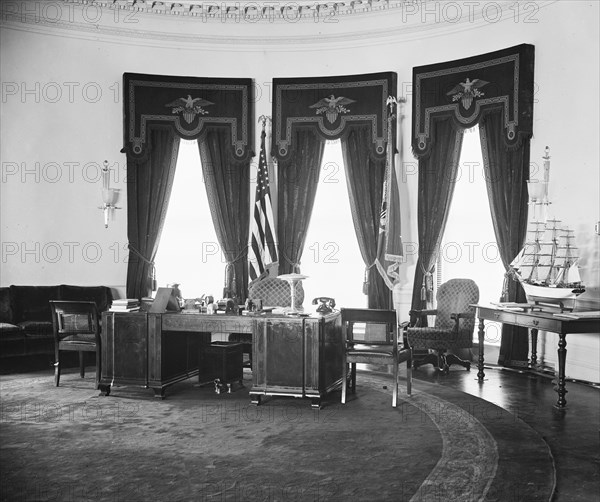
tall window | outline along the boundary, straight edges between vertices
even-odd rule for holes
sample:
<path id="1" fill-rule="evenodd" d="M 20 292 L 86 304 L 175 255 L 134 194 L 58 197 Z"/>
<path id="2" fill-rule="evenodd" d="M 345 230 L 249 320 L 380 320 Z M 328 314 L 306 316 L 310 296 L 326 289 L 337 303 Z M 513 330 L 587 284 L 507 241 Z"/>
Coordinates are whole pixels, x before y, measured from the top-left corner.
<path id="1" fill-rule="evenodd" d="M 155 262 L 158 286 L 165 286 L 171 283 L 179 283 L 184 298 L 195 298 L 205 294 L 212 294 L 216 299 L 222 296 L 224 279 L 225 263 L 216 235 L 210 213 L 197 141 L 181 140 L 172 190 L 166 217 Z"/>
<path id="2" fill-rule="evenodd" d="M 337 306 L 350 307 L 367 307 L 367 298 L 362 292 L 365 265 L 362 259 L 353 225 L 340 140 L 326 142 L 318 187 L 301 263 L 301 272 L 310 277 L 302 282 L 305 293 L 304 307 L 308 310 L 314 297 L 334 297 Z"/>
<path id="3" fill-rule="evenodd" d="M 458 173 L 451 206 L 438 260 L 438 279 L 441 284 L 451 278 L 469 278 L 474 280 L 480 288 L 480 303 L 498 302 L 501 295 L 504 277 L 504 268 L 500 257 L 492 223 L 487 193 L 478 126 L 465 131 Z M 486 343 L 500 343 L 500 330 L 490 326 L 486 331 Z"/>

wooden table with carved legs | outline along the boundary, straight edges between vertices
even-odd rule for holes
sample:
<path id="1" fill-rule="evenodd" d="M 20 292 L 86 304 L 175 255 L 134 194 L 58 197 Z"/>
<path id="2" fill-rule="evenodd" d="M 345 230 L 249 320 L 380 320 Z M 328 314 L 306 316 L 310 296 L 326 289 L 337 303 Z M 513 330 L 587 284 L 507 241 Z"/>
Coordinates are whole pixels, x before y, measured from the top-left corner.
<path id="1" fill-rule="evenodd" d="M 558 371 L 555 382 L 555 389 L 558 394 L 558 399 L 555 407 L 559 409 L 566 409 L 566 373 L 565 373 L 567 346 L 566 337 L 567 333 L 600 333 L 600 317 L 586 317 L 576 318 L 577 312 L 562 314 L 529 309 L 521 311 L 505 309 L 498 306 L 488 305 L 475 305 L 479 321 L 478 330 L 479 349 L 478 360 L 478 370 L 477 377 L 480 382 L 484 382 L 484 346 L 485 320 L 493 321 L 528 328 L 531 332 L 532 345 L 530 365 L 534 367 L 537 363 L 537 344 L 538 330 L 557 333 L 559 337 L 557 353 L 558 357 Z"/>

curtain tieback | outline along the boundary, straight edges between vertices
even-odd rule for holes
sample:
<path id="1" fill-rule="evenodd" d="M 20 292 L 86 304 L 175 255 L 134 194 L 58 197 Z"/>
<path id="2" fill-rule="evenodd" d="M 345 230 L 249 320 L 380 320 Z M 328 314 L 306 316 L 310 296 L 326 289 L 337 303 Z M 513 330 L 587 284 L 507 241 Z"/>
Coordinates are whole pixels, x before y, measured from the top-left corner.
<path id="1" fill-rule="evenodd" d="M 376 260 L 369 265 L 366 265 L 364 275 L 363 286 L 362 290 L 364 295 L 368 295 L 369 277 L 369 272 L 372 267 L 376 265 Z"/>
<path id="2" fill-rule="evenodd" d="M 421 301 L 430 301 L 432 296 L 433 288 L 433 280 L 431 272 L 424 272 L 423 279 L 421 291 Z"/>
<path id="3" fill-rule="evenodd" d="M 502 293 L 500 298 L 500 302 L 508 302 L 509 300 L 509 282 L 512 278 L 512 274 L 508 271 L 506 271 L 504 275 L 503 285 L 502 289 Z"/>
<path id="4" fill-rule="evenodd" d="M 145 263 L 150 266 L 150 275 L 152 282 L 152 291 L 155 291 L 157 289 L 156 276 L 155 263 L 147 258 L 134 246 L 130 243 L 128 243 L 128 247 L 131 252 L 139 258 Z"/>
<path id="5" fill-rule="evenodd" d="M 280 250 L 280 256 L 284 258 L 284 260 L 292 266 L 292 269 L 294 273 L 300 273 L 300 262 L 296 262 L 291 259 L 284 251 Z"/>

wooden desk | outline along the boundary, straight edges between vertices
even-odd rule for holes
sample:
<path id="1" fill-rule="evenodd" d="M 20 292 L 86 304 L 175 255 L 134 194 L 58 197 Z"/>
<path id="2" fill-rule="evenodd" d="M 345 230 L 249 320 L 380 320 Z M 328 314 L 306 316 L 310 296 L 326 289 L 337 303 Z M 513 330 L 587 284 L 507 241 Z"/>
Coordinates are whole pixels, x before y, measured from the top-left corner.
<path id="1" fill-rule="evenodd" d="M 112 385 L 134 385 L 153 389 L 156 397 L 163 399 L 166 387 L 175 383 L 199 375 L 199 362 L 198 357 L 200 346 L 211 344 L 211 334 L 215 332 L 252 333 L 254 320 L 250 317 L 219 314 L 149 313 L 126 313 L 104 312 L 102 321 L 101 346 L 102 370 L 99 386 L 102 395 L 109 395 Z"/>
<path id="2" fill-rule="evenodd" d="M 499 307 L 487 305 L 475 305 L 479 322 L 478 336 L 479 344 L 478 371 L 477 376 L 482 383 L 485 375 L 483 370 L 484 362 L 484 320 L 487 320 L 529 328 L 531 332 L 532 339 L 531 366 L 537 365 L 537 340 L 538 330 L 553 332 L 559 334 L 558 349 L 558 372 L 555 389 L 558 394 L 558 399 L 555 405 L 558 409 L 564 409 L 567 402 L 565 396 L 567 392 L 565 385 L 566 344 L 566 333 L 600 333 L 600 318 L 586 318 L 572 319 L 552 314 L 554 313 L 527 310 L 523 311 L 507 310 Z"/>
<path id="3" fill-rule="evenodd" d="M 336 312 L 322 316 L 300 317 L 263 317 L 255 319 L 253 338 L 253 360 L 252 377 L 253 383 L 250 393 L 252 404 L 260 405 L 262 396 L 289 396 L 311 399 L 312 408 L 320 408 L 322 397 L 335 388 L 341 386 L 344 343 L 340 313 Z"/>
<path id="4" fill-rule="evenodd" d="M 253 385 L 250 392 L 253 404 L 260 404 L 261 395 L 282 395 L 310 398 L 314 407 L 319 407 L 321 398 L 333 388 L 341 384 L 343 340 L 339 313 L 312 317 L 293 317 L 272 315 L 258 316 L 247 316 L 170 313 L 126 313 L 104 312 L 103 317 L 103 330 L 101 336 L 102 371 L 99 388 L 103 395 L 109 395 L 112 385 L 134 385 L 153 389 L 156 397 L 163 399 L 166 387 L 199 374 L 199 353 L 201 346 L 211 344 L 211 333 L 252 333 L 254 346 L 253 357 Z"/>

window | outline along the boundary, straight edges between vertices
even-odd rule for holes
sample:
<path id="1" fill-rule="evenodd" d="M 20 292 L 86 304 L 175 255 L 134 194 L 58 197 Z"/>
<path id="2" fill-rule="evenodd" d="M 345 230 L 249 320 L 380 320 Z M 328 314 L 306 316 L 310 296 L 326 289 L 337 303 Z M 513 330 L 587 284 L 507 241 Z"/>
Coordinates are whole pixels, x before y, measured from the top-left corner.
<path id="1" fill-rule="evenodd" d="M 216 299 L 222 296 L 225 268 L 225 261 L 219 246 L 211 216 L 201 167 L 201 163 L 197 141 L 181 140 L 171 195 L 155 262 L 158 286 L 164 286 L 174 282 L 179 283 L 184 298 L 195 298 L 207 294 L 213 295 Z"/>
<path id="2" fill-rule="evenodd" d="M 452 278 L 472 278 L 479 286 L 481 303 L 498 302 L 501 295 L 505 272 L 500 256 L 494 232 L 485 180 L 480 140 L 479 129 L 476 127 L 465 131 L 455 189 L 438 260 L 438 282 L 442 283 Z M 499 344 L 501 332 L 499 327 L 490 325 L 486 330 L 486 342 Z"/>
<path id="3" fill-rule="evenodd" d="M 201 167 L 201 162 L 196 141 L 181 140 L 171 196 L 155 262 L 158 286 L 163 286 L 175 282 L 179 283 L 184 298 L 195 298 L 207 293 L 217 298 L 221 298 L 224 279 L 225 261 L 220 250 L 209 209 Z M 338 306 L 365 307 L 368 299 L 362 292 L 365 266 L 361 256 L 353 225 L 341 149 L 340 140 L 326 143 L 318 188 L 301 264 L 301 272 L 310 277 L 302 282 L 305 293 L 304 308 L 310 312 L 313 298 L 323 296 L 334 297 Z"/>
<path id="4" fill-rule="evenodd" d="M 366 307 L 367 298 L 362 292 L 365 265 L 361 255 L 352 220 L 349 198 L 342 155 L 341 141 L 327 141 L 325 148 L 318 187 L 301 263 L 301 273 L 310 277 L 302 282 L 305 293 L 304 309 L 310 310 L 312 299 L 316 297 L 328 296 L 334 298 L 338 307 Z"/>

